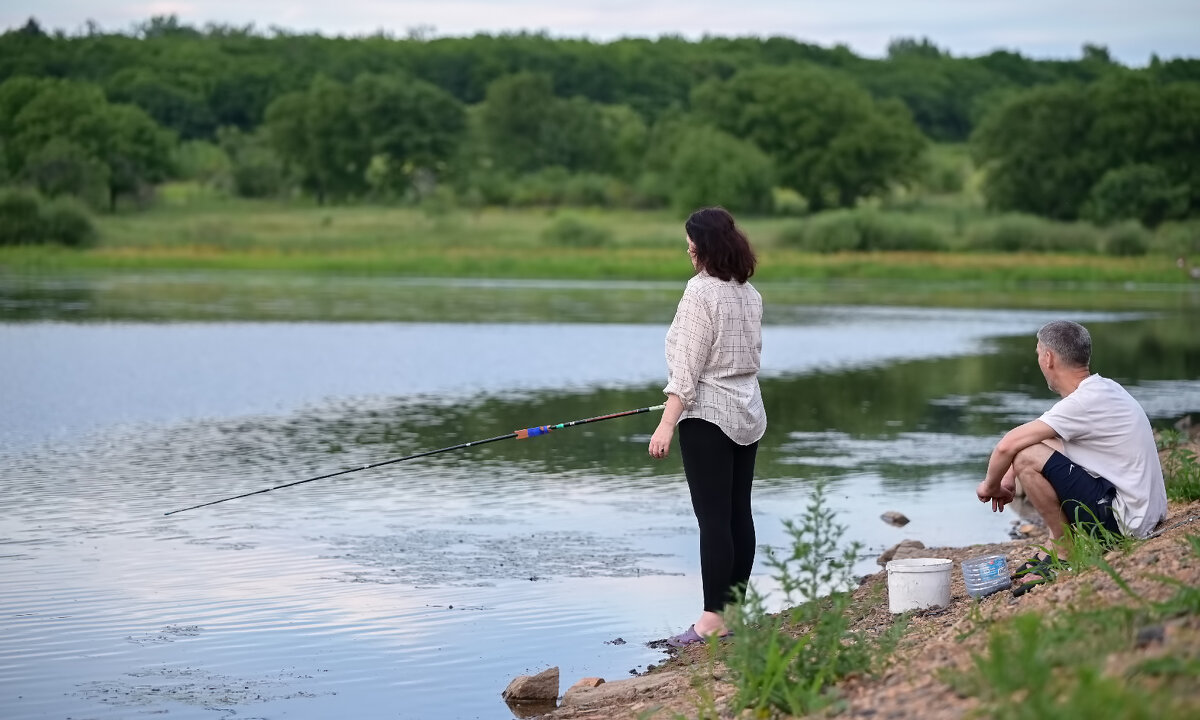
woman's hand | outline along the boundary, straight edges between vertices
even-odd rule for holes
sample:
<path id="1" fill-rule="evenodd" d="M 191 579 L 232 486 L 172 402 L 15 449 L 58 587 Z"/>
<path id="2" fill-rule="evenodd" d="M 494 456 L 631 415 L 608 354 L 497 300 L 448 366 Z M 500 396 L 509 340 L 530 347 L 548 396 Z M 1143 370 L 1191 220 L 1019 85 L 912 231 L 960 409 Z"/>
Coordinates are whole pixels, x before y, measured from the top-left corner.
<path id="1" fill-rule="evenodd" d="M 661 423 L 653 434 L 649 444 L 649 456 L 659 459 L 667 458 L 674 433 L 674 424 L 669 424 Z"/>

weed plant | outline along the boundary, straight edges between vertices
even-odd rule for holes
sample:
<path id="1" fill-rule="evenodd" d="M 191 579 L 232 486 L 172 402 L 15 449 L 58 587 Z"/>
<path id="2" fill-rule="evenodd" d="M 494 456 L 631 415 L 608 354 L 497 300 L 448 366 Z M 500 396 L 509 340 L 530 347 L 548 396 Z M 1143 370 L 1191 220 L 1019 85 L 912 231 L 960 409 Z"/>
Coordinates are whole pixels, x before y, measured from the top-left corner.
<path id="1" fill-rule="evenodd" d="M 1170 450 L 1163 468 L 1166 479 L 1166 492 L 1169 500 L 1188 502 L 1200 499 L 1200 463 L 1195 452 L 1182 446 L 1177 446 Z"/>
<path id="2" fill-rule="evenodd" d="M 773 615 L 766 611 L 766 597 L 751 584 L 741 602 L 728 611 L 727 624 L 738 636 L 726 655 L 726 663 L 737 687 L 735 702 L 741 710 L 749 708 L 755 717 L 766 717 L 778 711 L 799 716 L 828 705 L 836 699 L 830 689 L 838 680 L 851 674 L 869 672 L 879 657 L 889 652 L 902 634 L 905 626 L 903 617 L 878 641 L 851 629 L 853 572 L 861 547 L 858 543 L 842 544 L 845 527 L 836 523 L 833 511 L 826 504 L 824 485 L 818 484 L 800 520 L 784 522 L 792 546 L 786 556 L 768 549 L 766 561 L 789 609 Z"/>

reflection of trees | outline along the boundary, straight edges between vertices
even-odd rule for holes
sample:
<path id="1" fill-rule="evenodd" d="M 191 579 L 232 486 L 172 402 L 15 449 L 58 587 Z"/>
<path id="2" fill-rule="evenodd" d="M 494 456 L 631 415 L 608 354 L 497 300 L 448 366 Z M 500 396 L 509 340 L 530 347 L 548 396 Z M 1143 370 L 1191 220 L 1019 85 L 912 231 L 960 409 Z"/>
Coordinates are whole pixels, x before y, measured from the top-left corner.
<path id="1" fill-rule="evenodd" d="M 89 319 L 94 317 L 95 305 L 95 294 L 92 288 L 82 285 L 62 285 L 48 286 L 5 279 L 0 285 L 0 316 L 9 321 Z"/>
<path id="2" fill-rule="evenodd" d="M 760 449 L 758 475 L 767 487 L 775 480 L 839 476 L 868 472 L 882 477 L 884 488 L 918 489 L 951 473 L 971 473 L 982 468 L 985 458 L 970 446 L 951 462 L 942 453 L 930 453 L 930 459 L 889 457 L 887 449 L 912 432 L 968 437 L 999 437 L 1026 408 L 1023 398 L 1031 398 L 1028 420 L 1054 400 L 1037 369 L 1030 337 L 996 339 L 991 354 L 901 362 L 890 366 L 763 379 L 762 385 L 771 425 Z M 500 435 L 527 426 L 562 422 L 660 403 L 660 384 L 638 388 L 527 393 L 517 396 L 492 396 L 458 405 L 397 400 L 394 405 L 365 414 L 349 408 L 346 414 L 307 419 L 308 435 L 338 451 L 354 447 L 355 459 L 378 460 Z M 653 483 L 655 477 L 681 474 L 677 450 L 666 462 L 649 461 L 644 447 L 659 417 L 654 413 L 576 427 L 533 440 L 500 442 L 421 460 L 490 473 L 512 473 L 515 466 L 576 482 L 579 477 L 616 475 Z M 1176 317 L 1092 326 L 1098 371 L 1124 382 L 1200 378 L 1200 337 L 1194 318 Z M 853 462 L 823 463 L 819 456 L 806 457 L 790 433 L 832 433 L 844 436 Z"/>

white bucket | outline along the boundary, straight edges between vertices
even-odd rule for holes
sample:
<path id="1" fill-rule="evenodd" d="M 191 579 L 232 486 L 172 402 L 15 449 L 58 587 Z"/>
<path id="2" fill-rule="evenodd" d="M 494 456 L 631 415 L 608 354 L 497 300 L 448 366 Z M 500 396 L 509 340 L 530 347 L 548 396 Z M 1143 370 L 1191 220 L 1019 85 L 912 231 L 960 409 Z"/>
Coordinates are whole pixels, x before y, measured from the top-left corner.
<path id="1" fill-rule="evenodd" d="M 912 610 L 948 606 L 951 596 L 950 588 L 952 561 L 948 559 L 924 558 L 914 558 L 889 561 L 886 566 L 888 577 L 889 608 L 891 613 L 897 614 Z"/>

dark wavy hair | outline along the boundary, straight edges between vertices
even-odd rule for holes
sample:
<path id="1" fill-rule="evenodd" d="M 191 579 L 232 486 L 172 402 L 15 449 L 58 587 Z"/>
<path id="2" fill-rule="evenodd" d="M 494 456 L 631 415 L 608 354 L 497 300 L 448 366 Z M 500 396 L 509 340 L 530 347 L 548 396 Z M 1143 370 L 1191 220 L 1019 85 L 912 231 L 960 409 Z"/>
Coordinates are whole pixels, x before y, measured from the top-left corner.
<path id="1" fill-rule="evenodd" d="M 686 233 L 695 246 L 697 265 L 707 273 L 724 281 L 734 280 L 743 284 L 754 274 L 757 259 L 745 234 L 736 224 L 732 215 L 722 207 L 707 207 L 693 212 L 685 223 Z"/>

